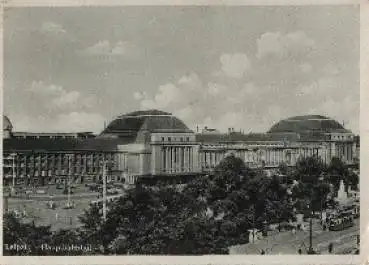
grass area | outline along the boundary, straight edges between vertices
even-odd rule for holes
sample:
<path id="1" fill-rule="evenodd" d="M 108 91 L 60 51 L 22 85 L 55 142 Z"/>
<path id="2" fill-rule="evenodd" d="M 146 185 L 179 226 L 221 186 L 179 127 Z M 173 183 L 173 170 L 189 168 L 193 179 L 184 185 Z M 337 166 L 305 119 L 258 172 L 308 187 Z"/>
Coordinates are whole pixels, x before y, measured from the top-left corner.
<path id="1" fill-rule="evenodd" d="M 75 208 L 71 209 L 64 209 L 67 203 L 68 199 L 66 194 L 63 194 L 63 189 L 57 189 L 55 185 L 48 185 L 50 186 L 36 188 L 38 190 L 42 190 L 46 192 L 43 194 L 37 194 L 37 192 L 27 195 L 25 195 L 24 189 L 19 189 L 17 196 L 8 198 L 8 207 L 9 211 L 17 211 L 25 220 L 34 221 L 36 225 L 51 225 L 51 230 L 74 228 L 80 225 L 78 216 L 82 214 L 84 210 L 88 208 L 91 201 L 96 200 L 98 195 L 96 192 L 92 192 L 84 185 L 75 185 L 71 198 L 75 205 Z M 50 200 L 54 201 L 56 206 L 55 209 L 50 209 L 47 204 Z"/>
<path id="2" fill-rule="evenodd" d="M 15 210 L 20 213 L 25 215 L 24 219 L 27 220 L 34 221 L 38 225 L 51 225 L 51 230 L 74 228 L 80 225 L 78 218 L 78 216 L 82 214 L 84 209 L 88 209 L 90 202 L 93 200 L 90 198 L 79 198 L 74 200 L 75 208 L 71 209 L 63 209 L 67 203 L 67 199 L 56 201 L 56 209 L 50 209 L 47 205 L 47 201 L 32 200 L 14 199 L 9 199 L 8 207 L 10 211 Z"/>

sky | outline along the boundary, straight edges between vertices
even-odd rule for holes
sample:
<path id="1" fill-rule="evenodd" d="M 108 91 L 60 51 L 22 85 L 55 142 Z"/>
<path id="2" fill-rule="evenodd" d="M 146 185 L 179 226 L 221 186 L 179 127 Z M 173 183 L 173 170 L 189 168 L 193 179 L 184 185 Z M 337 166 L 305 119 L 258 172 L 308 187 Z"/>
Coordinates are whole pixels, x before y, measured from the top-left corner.
<path id="1" fill-rule="evenodd" d="M 359 33 L 359 6 L 281 6 L 277 7 L 247 6 L 230 7 L 220 6 L 175 7 L 155 6 L 97 7 L 12 8 L 4 11 L 4 114 L 10 118 L 15 131 L 52 132 L 66 132 L 89 131 L 97 133 L 116 116 L 135 110 L 156 109 L 170 112 L 181 119 L 192 129 L 206 126 L 225 131 L 230 127 L 247 132 L 266 132 L 275 122 L 295 115 L 320 114 L 337 120 L 355 133 L 359 133 Z"/>

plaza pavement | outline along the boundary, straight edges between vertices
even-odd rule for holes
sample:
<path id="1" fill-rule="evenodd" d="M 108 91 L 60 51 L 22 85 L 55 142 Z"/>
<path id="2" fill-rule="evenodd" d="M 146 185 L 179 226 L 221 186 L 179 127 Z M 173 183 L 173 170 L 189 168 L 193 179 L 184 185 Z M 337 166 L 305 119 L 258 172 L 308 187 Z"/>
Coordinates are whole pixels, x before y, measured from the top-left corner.
<path id="1" fill-rule="evenodd" d="M 232 246 L 230 249 L 230 255 L 245 254 L 250 254 L 259 255 L 263 249 L 268 254 L 297 254 L 300 247 L 303 251 L 302 254 L 306 254 L 306 250 L 309 246 L 309 230 L 307 225 L 306 231 L 297 231 L 294 236 L 291 231 L 274 232 L 268 236 L 255 242 L 241 245 Z M 323 231 L 318 221 L 314 219 L 312 239 L 313 248 L 322 254 L 328 254 L 328 245 L 333 242 L 333 254 L 340 254 L 356 247 L 356 235 L 359 234 L 359 225 L 358 220 L 355 220 L 355 226 L 341 231 Z"/>

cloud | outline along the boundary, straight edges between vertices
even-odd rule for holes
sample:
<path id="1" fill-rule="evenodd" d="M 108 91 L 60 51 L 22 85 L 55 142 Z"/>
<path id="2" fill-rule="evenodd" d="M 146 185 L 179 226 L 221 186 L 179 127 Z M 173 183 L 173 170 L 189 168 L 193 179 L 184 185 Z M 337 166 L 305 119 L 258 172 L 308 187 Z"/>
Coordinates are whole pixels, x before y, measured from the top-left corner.
<path id="1" fill-rule="evenodd" d="M 133 96 L 135 100 L 141 100 L 145 98 L 146 98 L 146 93 L 144 92 L 136 92 L 138 91 L 134 92 Z"/>
<path id="2" fill-rule="evenodd" d="M 360 111 L 360 100 L 349 95 L 338 100 L 330 99 L 325 100 L 319 104 L 309 110 L 310 113 L 319 114 L 325 115 L 337 120 L 340 124 L 344 123 L 345 127 L 352 130 L 355 133 L 359 133 L 360 129 L 359 113 Z"/>
<path id="3" fill-rule="evenodd" d="M 294 106 L 288 106 L 291 108 L 304 113 L 324 115 L 333 118 L 340 122 L 345 119 L 345 126 L 355 132 L 359 132 L 359 119 L 360 99 L 358 91 L 355 89 L 348 89 L 344 80 L 334 77 L 323 77 L 308 84 L 302 85 L 297 88 Z"/>
<path id="4" fill-rule="evenodd" d="M 12 116 L 12 121 L 14 124 L 14 130 L 17 131 L 44 132 L 75 132 L 90 131 L 95 133 L 99 133 L 103 129 L 104 121 L 104 117 L 97 113 L 77 112 L 72 112 L 66 113 L 59 114 L 52 118 L 47 116 L 41 115 L 36 116 L 22 115 L 16 115 Z"/>
<path id="5" fill-rule="evenodd" d="M 339 75 L 341 71 L 338 66 L 334 65 L 331 63 L 327 64 L 323 69 L 323 73 L 327 75 L 334 76 L 335 76 Z"/>
<path id="6" fill-rule="evenodd" d="M 251 118 L 248 113 L 251 113 L 251 109 L 255 107 L 255 99 L 257 99 L 260 90 L 257 86 L 250 82 L 244 83 L 240 80 L 240 84 L 232 82 L 232 85 L 211 81 L 207 82 L 194 73 L 181 77 L 176 83 L 168 83 L 159 87 L 154 95 L 142 98 L 140 104 L 142 109 L 159 109 L 169 111 L 181 119 L 193 129 L 197 126 L 213 126 L 218 129 L 226 131 L 231 124 L 235 126 L 235 121 L 239 122 L 245 127 L 249 126 L 248 122 Z"/>
<path id="7" fill-rule="evenodd" d="M 222 72 L 227 76 L 234 78 L 241 78 L 247 74 L 251 67 L 251 63 L 246 54 L 242 53 L 235 53 L 233 54 L 224 54 L 220 56 L 221 68 Z"/>
<path id="8" fill-rule="evenodd" d="M 278 58 L 282 58 L 295 57 L 302 54 L 306 54 L 312 50 L 315 46 L 315 41 L 309 37 L 302 31 L 298 31 L 285 34 L 278 32 L 268 32 L 263 34 L 257 41 L 257 56 L 260 60 L 265 57 L 274 56 Z"/>
<path id="9" fill-rule="evenodd" d="M 28 90 L 35 93 L 42 95 L 48 95 L 53 96 L 58 95 L 64 92 L 64 90 L 62 86 L 60 86 L 52 84 L 49 85 L 44 83 L 43 81 L 34 81 L 31 83 L 31 87 Z"/>
<path id="10" fill-rule="evenodd" d="M 314 96 L 319 96 L 324 98 L 329 97 L 341 96 L 339 92 L 343 91 L 342 83 L 337 80 L 334 79 L 329 77 L 323 77 L 319 79 L 308 84 L 301 85 L 297 88 L 297 92 L 296 94 L 300 96 L 305 96 L 309 95 Z"/>
<path id="11" fill-rule="evenodd" d="M 131 43 L 123 41 L 119 41 L 115 43 L 111 43 L 107 40 L 102 40 L 104 41 L 100 41 L 84 50 L 83 53 L 87 55 L 91 55 L 98 56 L 96 55 L 112 56 L 119 56 L 126 55 L 130 53 L 134 53 L 136 50 L 134 46 Z"/>
<path id="12" fill-rule="evenodd" d="M 66 114 L 61 114 L 57 116 L 55 122 L 50 126 L 54 131 L 65 132 L 91 131 L 95 133 L 101 132 L 103 128 L 105 120 L 103 116 L 97 113 L 75 112 L 71 112 Z"/>
<path id="13" fill-rule="evenodd" d="M 312 65 L 308 63 L 303 63 L 299 65 L 300 70 L 304 73 L 308 73 L 311 72 L 312 69 Z"/>
<path id="14" fill-rule="evenodd" d="M 49 21 L 42 23 L 41 28 L 41 32 L 46 33 L 62 34 L 66 33 L 66 30 L 60 25 L 50 21 Z"/>
<path id="15" fill-rule="evenodd" d="M 78 98 L 79 100 L 80 94 L 78 91 L 72 91 L 70 92 L 65 92 L 57 98 L 56 98 L 51 102 L 54 104 L 58 107 L 63 108 L 66 106 L 69 106 L 77 103 Z"/>
<path id="16" fill-rule="evenodd" d="M 69 91 L 65 90 L 62 86 L 51 84 L 47 84 L 42 81 L 33 81 L 28 91 L 32 93 L 36 97 L 39 108 L 45 107 L 50 110 L 57 109 L 63 109 L 70 110 L 74 108 L 84 108 L 93 106 L 95 101 L 95 97 L 91 96 L 82 97 L 79 91 Z"/>
<path id="17" fill-rule="evenodd" d="M 221 84 L 210 82 L 208 85 L 208 93 L 213 96 L 216 96 L 220 94 L 223 94 L 226 89 L 227 91 L 227 86 Z"/>

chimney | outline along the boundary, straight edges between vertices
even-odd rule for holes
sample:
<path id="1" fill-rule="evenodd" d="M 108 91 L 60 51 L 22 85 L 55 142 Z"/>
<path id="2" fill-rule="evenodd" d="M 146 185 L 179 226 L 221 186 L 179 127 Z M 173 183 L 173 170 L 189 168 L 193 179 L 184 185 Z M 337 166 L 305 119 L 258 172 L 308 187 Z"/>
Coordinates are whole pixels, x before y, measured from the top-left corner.
<path id="1" fill-rule="evenodd" d="M 197 124 L 196 128 L 198 134 L 199 131 L 199 126 Z"/>
<path id="2" fill-rule="evenodd" d="M 231 133 L 231 128 L 228 128 L 228 133 Z"/>

